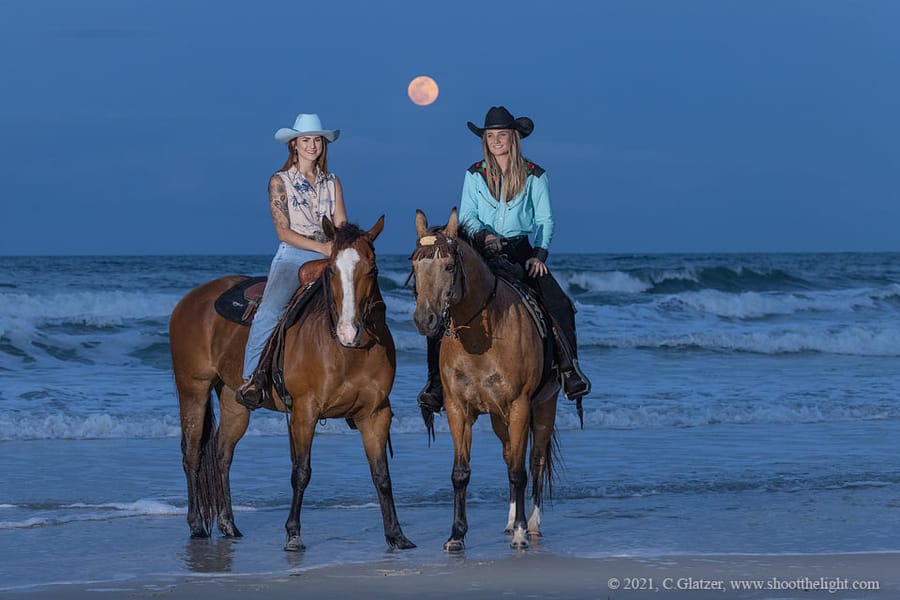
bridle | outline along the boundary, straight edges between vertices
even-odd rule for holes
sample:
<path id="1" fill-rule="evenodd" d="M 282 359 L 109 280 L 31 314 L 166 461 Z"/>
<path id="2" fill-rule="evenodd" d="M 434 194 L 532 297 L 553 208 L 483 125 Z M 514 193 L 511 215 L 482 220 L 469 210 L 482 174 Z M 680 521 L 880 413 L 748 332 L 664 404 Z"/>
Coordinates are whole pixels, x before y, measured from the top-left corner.
<path id="1" fill-rule="evenodd" d="M 466 292 L 466 282 L 462 255 L 459 251 L 459 241 L 455 238 L 449 237 L 439 232 L 421 237 L 417 242 L 417 247 L 410 257 L 411 271 L 404 285 L 404 287 L 415 274 L 413 263 L 423 259 L 431 259 L 441 257 L 451 256 L 453 260 L 452 267 L 452 278 L 443 299 L 443 305 L 439 316 L 440 320 L 440 329 L 446 337 L 455 337 L 459 330 L 466 328 L 492 301 L 496 295 L 499 278 L 495 274 L 492 290 L 481 307 L 476 310 L 466 321 L 458 325 L 453 325 L 450 313 L 452 296 L 458 281 L 462 287 L 460 298 L 464 297 Z M 417 287 L 414 280 L 413 289 L 413 296 L 417 301 L 418 295 Z"/>

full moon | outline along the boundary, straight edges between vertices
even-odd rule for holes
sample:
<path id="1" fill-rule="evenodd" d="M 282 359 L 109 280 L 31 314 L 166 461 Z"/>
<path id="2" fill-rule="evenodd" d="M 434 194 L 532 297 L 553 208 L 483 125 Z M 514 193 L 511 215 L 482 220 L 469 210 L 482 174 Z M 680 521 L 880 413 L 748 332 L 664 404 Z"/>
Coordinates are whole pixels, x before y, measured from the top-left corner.
<path id="1" fill-rule="evenodd" d="M 432 104 L 437 98 L 439 93 L 439 89 L 437 83 L 430 77 L 422 75 L 415 78 L 411 81 L 408 87 L 408 95 L 412 102 L 418 105 L 423 106 Z"/>

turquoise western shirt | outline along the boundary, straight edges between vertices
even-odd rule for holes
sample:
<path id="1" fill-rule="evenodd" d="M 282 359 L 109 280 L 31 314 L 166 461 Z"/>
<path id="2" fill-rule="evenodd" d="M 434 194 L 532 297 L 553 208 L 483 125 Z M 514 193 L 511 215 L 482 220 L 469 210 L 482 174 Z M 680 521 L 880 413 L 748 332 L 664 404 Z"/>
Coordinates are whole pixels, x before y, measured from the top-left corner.
<path id="1" fill-rule="evenodd" d="M 554 225 L 550 200 L 548 175 L 543 170 L 532 163 L 528 165 L 529 174 L 523 191 L 508 202 L 498 202 L 491 194 L 482 173 L 482 162 L 474 164 L 465 174 L 459 217 L 461 223 L 473 233 L 485 229 L 500 237 L 507 238 L 522 235 L 534 234 L 533 247 L 548 250 L 552 238 Z"/>

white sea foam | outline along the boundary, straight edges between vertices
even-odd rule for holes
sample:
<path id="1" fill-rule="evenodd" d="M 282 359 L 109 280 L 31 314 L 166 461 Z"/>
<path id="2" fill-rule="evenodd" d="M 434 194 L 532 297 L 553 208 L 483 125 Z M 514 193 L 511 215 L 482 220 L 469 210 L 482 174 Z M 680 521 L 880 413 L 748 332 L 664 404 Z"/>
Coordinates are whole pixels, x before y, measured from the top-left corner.
<path id="1" fill-rule="evenodd" d="M 181 437 L 180 424 L 177 416 L 145 418 L 137 414 L 127 417 L 119 417 L 106 414 L 82 415 L 58 412 L 48 415 L 39 416 L 23 415 L 5 412 L 0 415 L 0 440 L 79 439 L 159 438 Z"/>
<path id="2" fill-rule="evenodd" d="M 35 517 L 31 517 L 20 521 L 0 521 L 0 530 L 19 529 L 26 529 L 42 527 L 52 523 L 52 519 Z"/>
<path id="3" fill-rule="evenodd" d="M 0 367 L 15 369 L 34 362 L 56 364 L 74 363 L 89 364 L 120 364 L 140 362 L 130 354 L 166 340 L 168 316 L 178 299 L 178 295 L 115 291 L 111 292 L 77 292 L 69 294 L 0 294 L 0 303 L 16 309 L 0 313 L 0 334 L 15 351 L 0 353 Z M 132 326 L 132 321 L 143 321 L 140 325 Z"/>
<path id="4" fill-rule="evenodd" d="M 856 291 L 808 294 L 746 292 L 738 294 L 726 293 L 714 290 L 704 290 L 697 292 L 686 292 L 669 298 L 669 302 L 675 302 L 694 310 L 722 317 L 737 319 L 750 319 L 776 315 L 786 315 L 808 311 L 831 312 L 844 312 L 873 306 L 874 302 L 869 293 Z"/>
<path id="5" fill-rule="evenodd" d="M 17 323 L 28 323 L 32 325 L 50 322 L 62 322 L 98 326 L 110 326 L 121 325 L 125 320 L 134 319 L 168 317 L 175 305 L 180 299 L 180 295 L 145 292 L 105 291 L 83 291 L 64 294 L 36 294 L 6 293 L 0 294 L 0 303 L 5 306 L 15 307 L 15 311 L 5 311 L 0 318 L 0 333 Z"/>
<path id="6" fill-rule="evenodd" d="M 581 271 L 563 275 L 560 282 L 564 286 L 571 288 L 575 286 L 589 292 L 639 293 L 647 291 L 653 287 L 652 282 L 647 282 L 621 271 L 591 272 Z"/>
<path id="7" fill-rule="evenodd" d="M 19 520 L 0 521 L 0 530 L 23 529 L 62 525 L 75 522 L 98 521 L 145 516 L 166 516 L 186 514 L 186 508 L 177 506 L 154 499 L 142 499 L 134 502 L 116 503 L 117 502 L 95 504 L 78 502 L 52 507 L 37 509 L 25 506 L 21 507 L 13 506 L 31 512 L 41 512 L 43 516 L 34 516 Z M 235 511 L 242 510 L 236 506 Z M 250 510 L 245 507 L 240 507 L 245 510 Z"/>
<path id="8" fill-rule="evenodd" d="M 102 503 L 98 504 L 82 503 L 73 503 L 61 506 L 64 509 L 97 509 L 109 511 L 117 511 L 125 513 L 129 516 L 142 515 L 170 515 L 185 514 L 186 510 L 182 507 L 178 507 L 162 501 L 151 499 L 143 499 L 134 502 L 120 503 Z"/>
<path id="9" fill-rule="evenodd" d="M 872 298 L 878 300 L 887 300 L 900 298 L 900 284 L 896 283 L 893 283 L 883 288 L 870 293 Z"/>
<path id="10" fill-rule="evenodd" d="M 653 429 L 699 427 L 713 425 L 759 425 L 842 422 L 893 419 L 900 417 L 900 409 L 876 404 L 855 406 L 825 401 L 818 403 L 767 403 L 758 401 L 741 404 L 711 404 L 707 402 L 684 403 L 676 406 L 661 403 L 609 402 L 596 402 L 589 397 L 585 402 L 585 427 L 591 429 Z M 577 414 L 561 398 L 557 418 L 557 427 L 562 430 L 579 429 Z"/>
<path id="11" fill-rule="evenodd" d="M 642 334 L 632 337 L 613 339 L 605 338 L 597 332 L 587 337 L 582 337 L 582 343 L 619 348 L 647 348 L 670 349 L 684 348 L 768 354 L 783 354 L 813 352 L 862 356 L 900 356 L 900 331 L 895 327 L 887 329 L 847 326 L 838 326 L 825 329 L 800 330 L 787 328 L 762 331 L 741 331 L 718 329 L 681 333 Z"/>

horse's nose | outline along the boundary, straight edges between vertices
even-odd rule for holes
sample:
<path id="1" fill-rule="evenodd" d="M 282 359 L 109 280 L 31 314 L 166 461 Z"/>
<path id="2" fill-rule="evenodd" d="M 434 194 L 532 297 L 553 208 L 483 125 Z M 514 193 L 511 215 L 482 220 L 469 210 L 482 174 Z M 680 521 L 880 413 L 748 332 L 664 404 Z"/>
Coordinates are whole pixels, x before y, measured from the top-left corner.
<path id="1" fill-rule="evenodd" d="M 339 342 L 346 347 L 357 347 L 359 343 L 360 333 L 360 328 L 354 324 L 349 322 L 339 322 L 336 331 Z"/>
<path id="2" fill-rule="evenodd" d="M 419 310 L 417 309 L 414 314 L 413 320 L 420 334 L 427 336 L 433 336 L 439 327 L 440 321 L 438 317 L 433 311 L 427 310 Z"/>

